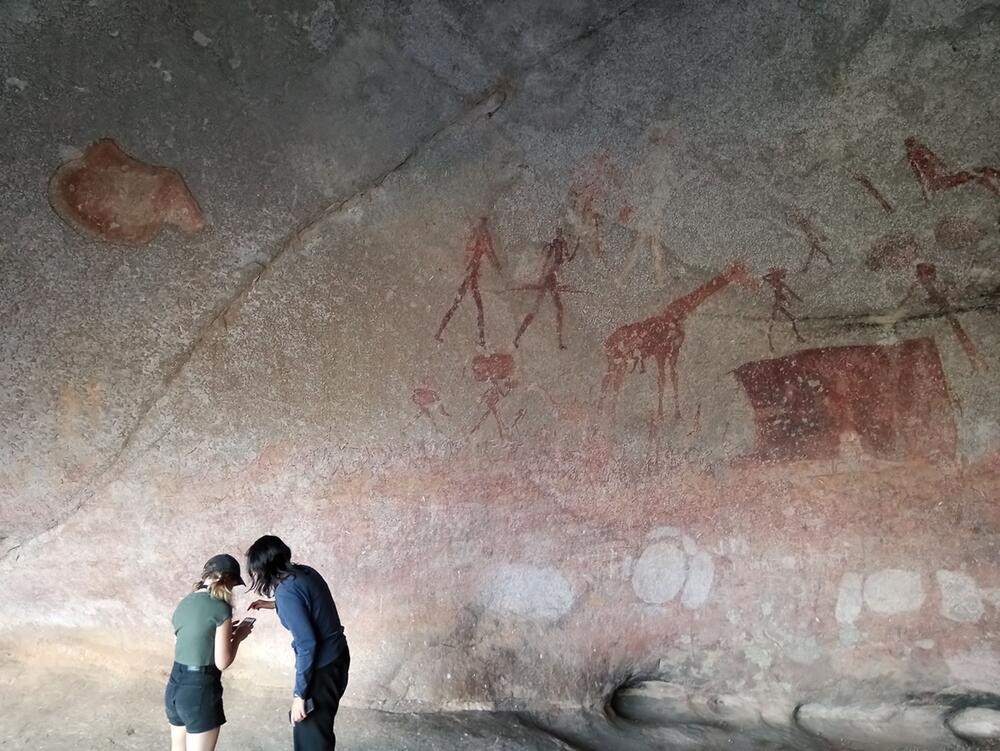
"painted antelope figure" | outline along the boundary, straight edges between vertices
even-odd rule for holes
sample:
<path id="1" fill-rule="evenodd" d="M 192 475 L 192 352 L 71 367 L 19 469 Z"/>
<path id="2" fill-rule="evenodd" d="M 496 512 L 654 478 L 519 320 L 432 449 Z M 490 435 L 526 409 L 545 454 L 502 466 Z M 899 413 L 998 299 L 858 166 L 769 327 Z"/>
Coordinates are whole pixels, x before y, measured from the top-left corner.
<path id="1" fill-rule="evenodd" d="M 657 420 L 662 419 L 665 382 L 668 366 L 673 392 L 675 416 L 679 418 L 677 363 L 685 335 L 684 324 L 686 317 L 707 299 L 731 283 L 736 283 L 754 290 L 759 290 L 759 284 L 741 263 L 734 263 L 727 267 L 723 272 L 688 294 L 672 302 L 656 315 L 640 321 L 623 325 L 614 331 L 606 340 L 604 346 L 608 364 L 607 371 L 602 380 L 599 414 L 602 410 L 604 399 L 610 389 L 611 395 L 610 413 L 613 417 L 616 402 L 622 386 L 627 368 L 631 364 L 633 372 L 638 365 L 643 373 L 646 358 L 652 357 L 656 360 L 658 397 Z"/>

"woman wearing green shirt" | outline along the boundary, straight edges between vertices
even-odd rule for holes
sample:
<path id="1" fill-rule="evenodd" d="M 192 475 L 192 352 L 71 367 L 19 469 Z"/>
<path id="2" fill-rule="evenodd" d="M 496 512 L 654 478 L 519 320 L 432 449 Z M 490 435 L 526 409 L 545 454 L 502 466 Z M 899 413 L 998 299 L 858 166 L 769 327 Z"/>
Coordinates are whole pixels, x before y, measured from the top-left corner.
<path id="1" fill-rule="evenodd" d="M 231 555 L 221 554 L 213 557 L 206 563 L 201 577 L 193 591 L 181 600 L 174 612 L 172 620 L 176 637 L 174 665 L 165 692 L 166 715 L 171 728 L 171 751 L 214 751 L 222 724 L 226 723 L 222 700 L 221 671 L 233 664 L 240 642 L 252 632 L 252 622 L 232 622 L 233 587 L 244 585 L 239 564 Z"/>

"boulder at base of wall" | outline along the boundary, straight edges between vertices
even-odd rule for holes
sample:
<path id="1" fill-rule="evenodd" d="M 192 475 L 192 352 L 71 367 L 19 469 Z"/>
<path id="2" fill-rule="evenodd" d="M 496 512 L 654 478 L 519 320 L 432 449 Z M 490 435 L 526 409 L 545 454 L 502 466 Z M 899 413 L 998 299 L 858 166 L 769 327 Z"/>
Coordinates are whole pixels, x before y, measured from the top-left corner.
<path id="1" fill-rule="evenodd" d="M 956 713 L 946 721 L 948 726 L 958 737 L 967 740 L 977 740 L 1000 739 L 1000 710 L 985 708 L 967 708 Z"/>
<path id="2" fill-rule="evenodd" d="M 964 747 L 944 723 L 945 707 L 936 705 L 912 705 L 890 704 L 861 706 L 857 705 L 844 706 L 810 703 L 801 706 L 795 714 L 797 723 L 802 729 L 839 747 L 851 743 L 851 747 L 888 749 L 926 749 L 936 751 Z"/>
<path id="3" fill-rule="evenodd" d="M 765 703 L 754 697 L 691 690 L 678 684 L 661 681 L 646 681 L 617 691 L 612 700 L 612 707 L 621 718 L 639 725 L 665 727 L 684 725 L 702 725 L 731 730 L 750 730 L 766 726 L 789 726 L 793 703 L 770 697 Z"/>

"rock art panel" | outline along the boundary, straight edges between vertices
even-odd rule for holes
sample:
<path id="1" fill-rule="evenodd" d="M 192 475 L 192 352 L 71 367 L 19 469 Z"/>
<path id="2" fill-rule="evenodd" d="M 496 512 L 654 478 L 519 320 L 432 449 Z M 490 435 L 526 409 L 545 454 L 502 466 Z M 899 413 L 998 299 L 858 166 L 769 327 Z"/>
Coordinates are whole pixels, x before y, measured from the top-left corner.
<path id="1" fill-rule="evenodd" d="M 489 612 L 502 615 L 512 615 L 542 622 L 554 621 L 570 612 L 575 602 L 575 591 L 570 581 L 555 568 L 515 564 L 499 566 L 484 583 L 480 593 L 480 604 Z"/>
<path id="2" fill-rule="evenodd" d="M 479 347 L 485 348 L 485 317 L 479 284 L 482 263 L 487 260 L 496 270 L 500 270 L 501 266 L 495 252 L 494 244 L 488 225 L 488 217 L 482 217 L 474 228 L 472 236 L 465 247 L 466 267 L 466 274 L 457 291 L 452 304 L 443 317 L 435 336 L 438 341 L 443 341 L 443 334 L 451 319 L 467 293 L 471 293 L 477 310 L 477 330 Z"/>
<path id="3" fill-rule="evenodd" d="M 833 262 L 826 248 L 829 239 L 816 225 L 814 221 L 798 208 L 793 208 L 787 212 L 787 222 L 799 231 L 806 241 L 809 249 L 802 271 L 807 272 L 817 256 L 821 256 L 829 266 L 833 266 Z"/>
<path id="4" fill-rule="evenodd" d="M 514 348 L 518 347 L 520 339 L 534 320 L 546 296 L 550 296 L 555 310 L 557 339 L 559 349 L 566 349 L 563 340 L 563 318 L 564 310 L 561 294 L 565 292 L 574 292 L 578 290 L 559 282 L 559 274 L 563 264 L 573 261 L 579 249 L 580 242 L 578 238 L 572 251 L 570 251 L 561 227 L 556 230 L 554 239 L 545 244 L 542 269 L 539 279 L 536 283 L 521 286 L 515 289 L 536 291 L 536 296 L 532 309 L 524 318 L 518 329 L 513 342 Z"/>
<path id="5" fill-rule="evenodd" d="M 605 339 L 604 348 L 608 367 L 601 384 L 600 411 L 609 392 L 611 400 L 610 412 L 613 418 L 617 398 L 621 390 L 627 369 L 645 371 L 645 359 L 653 357 L 657 366 L 658 403 L 656 417 L 661 420 L 663 413 L 663 399 L 668 367 L 672 387 L 676 418 L 680 419 L 677 367 L 680 351 L 685 335 L 684 325 L 686 317 L 712 296 L 733 282 L 755 290 L 759 286 L 742 263 L 734 263 L 723 272 L 689 293 L 675 300 L 654 316 L 621 326 Z"/>
<path id="6" fill-rule="evenodd" d="M 1000 196 L 1000 168 L 993 166 L 981 166 L 964 170 L 952 171 L 930 148 L 912 135 L 905 140 L 906 153 L 907 159 L 921 188 L 924 199 L 928 201 L 931 194 L 951 190 L 971 183 L 976 184 L 995 195 Z"/>
<path id="7" fill-rule="evenodd" d="M 570 215 L 572 222 L 581 232 L 591 235 L 594 254 L 599 258 L 603 256 L 603 247 L 601 237 L 601 226 L 604 215 L 604 206 L 612 190 L 620 188 L 624 181 L 623 175 L 607 153 L 602 153 L 576 172 L 569 190 Z"/>
<path id="8" fill-rule="evenodd" d="M 440 397 L 436 391 L 430 388 L 422 386 L 414 389 L 411 395 L 411 401 L 417 407 L 418 417 L 427 418 L 436 429 L 437 426 L 434 411 L 446 417 L 450 417 Z"/>
<path id="9" fill-rule="evenodd" d="M 873 183 L 869 177 L 861 173 L 853 173 L 852 178 L 861 185 L 868 194 L 878 203 L 880 207 L 885 213 L 890 214 L 896 211 L 894 207 L 885 197 Z"/>
<path id="10" fill-rule="evenodd" d="M 906 231 L 890 233 L 879 238 L 875 241 L 867 257 L 866 264 L 868 268 L 874 271 L 899 270 L 910 267 L 918 257 L 920 251 L 918 240 L 912 232 Z"/>
<path id="11" fill-rule="evenodd" d="M 175 226 L 186 234 L 195 234 L 204 228 L 204 219 L 198 204 L 179 173 L 173 169 L 147 164 L 126 153 L 114 140 L 105 138 L 92 143 L 80 158 L 63 163 L 50 178 L 48 189 L 49 201 L 58 216 L 81 233 L 111 243 L 130 245 L 143 245 L 150 242 L 164 224 Z"/>
<path id="12" fill-rule="evenodd" d="M 774 353 L 773 336 L 774 325 L 779 318 L 787 319 L 797 340 L 801 343 L 805 341 L 798 330 L 796 320 L 788 308 L 792 301 L 803 302 L 801 298 L 792 290 L 784 280 L 787 273 L 785 269 L 779 267 L 771 269 L 762 279 L 772 288 L 773 298 L 770 321 L 768 327 L 768 343 L 770 351 Z"/>
<path id="13" fill-rule="evenodd" d="M 949 620 L 964 623 L 976 623 L 982 618 L 985 609 L 979 588 L 974 579 L 966 574 L 942 569 L 936 572 L 935 576 L 940 592 L 941 601 L 940 606 L 942 615 Z"/>
<path id="14" fill-rule="evenodd" d="M 935 243 L 942 249 L 949 251 L 958 251 L 976 246 L 988 233 L 987 228 L 975 221 L 961 217 L 953 216 L 945 216 L 938 221 L 934 228 Z"/>
<path id="15" fill-rule="evenodd" d="M 488 388 L 481 396 L 478 403 L 486 408 L 470 432 L 470 435 L 475 434 L 489 417 L 493 416 L 499 436 L 505 439 L 507 430 L 513 429 L 524 415 L 524 410 L 519 411 L 509 426 L 506 425 L 499 412 L 500 403 L 514 390 L 514 360 L 512 355 L 505 353 L 495 353 L 488 355 L 475 355 L 472 364 L 473 378 L 478 382 L 487 384 Z"/>
<path id="16" fill-rule="evenodd" d="M 979 354 L 978 349 L 961 324 L 951 309 L 951 303 L 939 284 L 935 265 L 928 263 L 917 263 L 916 268 L 916 280 L 911 286 L 906 295 L 900 303 L 901 308 L 907 304 L 918 288 L 923 288 L 928 303 L 933 306 L 938 314 L 947 320 L 959 344 L 969 360 L 974 371 L 981 367 L 988 370 L 986 363 Z"/>
<path id="17" fill-rule="evenodd" d="M 745 364 L 733 371 L 752 404 L 756 427 L 755 457 L 767 460 L 809 460 L 833 458 L 840 455 L 842 436 L 856 434 L 864 451 L 875 458 L 890 459 L 953 457 L 958 443 L 952 404 L 938 352 L 932 340 L 925 338 L 892 344 L 819 348 L 801 351 L 788 356 Z"/>
<path id="18" fill-rule="evenodd" d="M 872 611 L 880 615 L 890 616 L 919 610 L 922 606 L 925 598 L 920 572 L 897 569 L 884 569 L 866 577 L 863 590 L 865 603 Z"/>

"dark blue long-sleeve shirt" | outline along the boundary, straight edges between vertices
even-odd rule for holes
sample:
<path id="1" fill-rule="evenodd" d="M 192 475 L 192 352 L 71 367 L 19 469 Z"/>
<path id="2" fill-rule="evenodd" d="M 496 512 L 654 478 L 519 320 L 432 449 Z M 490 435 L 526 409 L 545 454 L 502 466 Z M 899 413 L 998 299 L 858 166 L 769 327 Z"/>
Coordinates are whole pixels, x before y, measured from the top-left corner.
<path id="1" fill-rule="evenodd" d="M 320 574 L 310 567 L 294 564 L 290 576 L 280 582 L 275 591 L 276 610 L 281 624 L 293 634 L 292 647 L 296 655 L 296 676 L 294 694 L 306 699 L 310 680 L 315 670 L 331 663 L 348 647 L 336 606 L 327 584 Z"/>

